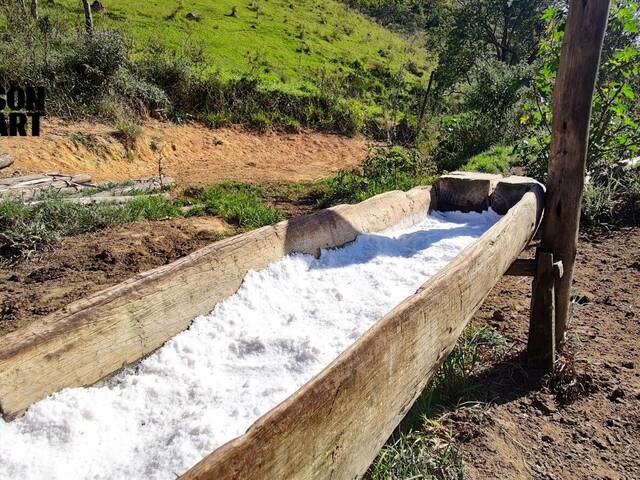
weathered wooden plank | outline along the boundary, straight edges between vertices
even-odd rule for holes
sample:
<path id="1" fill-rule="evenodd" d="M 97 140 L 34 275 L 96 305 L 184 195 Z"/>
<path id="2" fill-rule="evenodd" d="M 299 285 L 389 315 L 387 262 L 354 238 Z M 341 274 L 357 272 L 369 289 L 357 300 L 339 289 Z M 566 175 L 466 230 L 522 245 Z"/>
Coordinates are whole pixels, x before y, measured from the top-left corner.
<path id="1" fill-rule="evenodd" d="M 139 275 L 127 281 L 72 304 L 38 322 L 0 338 L 0 408 L 7 419 L 13 419 L 34 402 L 65 387 L 75 387 L 91 384 L 121 368 L 125 364 L 134 362 L 161 346 L 165 341 L 186 328 L 196 316 L 210 312 L 215 305 L 235 292 L 249 269 L 261 269 L 286 254 L 295 251 L 318 255 L 321 248 L 337 247 L 353 240 L 359 233 L 381 230 L 412 215 L 423 215 L 430 205 L 432 190 L 428 187 L 420 187 L 407 192 L 388 192 L 356 205 L 343 205 L 250 232 L 212 244 L 173 263 Z"/>
<path id="2" fill-rule="evenodd" d="M 502 276 L 531 238 L 538 224 L 542 199 L 537 192 L 528 192 L 505 216 L 476 242 L 464 250 L 446 267 L 377 323 L 361 338 L 318 375 L 285 401 L 260 419 L 243 435 L 219 448 L 184 475 L 183 479 L 333 479 L 353 479 L 363 474 L 383 444 L 451 350 L 464 327 L 495 284 Z"/>

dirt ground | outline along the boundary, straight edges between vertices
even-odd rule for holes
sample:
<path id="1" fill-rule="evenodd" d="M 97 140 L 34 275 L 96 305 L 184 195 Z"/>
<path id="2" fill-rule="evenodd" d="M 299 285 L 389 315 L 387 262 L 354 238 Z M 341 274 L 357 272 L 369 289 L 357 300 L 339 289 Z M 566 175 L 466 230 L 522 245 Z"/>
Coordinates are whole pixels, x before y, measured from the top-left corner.
<path id="1" fill-rule="evenodd" d="M 5 334 L 51 313 L 75 301 L 132 277 L 136 274 L 169 263 L 233 232 L 233 227 L 218 218 L 208 217 L 194 217 L 155 222 L 144 222 L 128 225 L 91 234 L 66 238 L 52 250 L 32 254 L 29 258 L 20 260 L 12 264 L 0 264 L 0 335 Z"/>
<path id="2" fill-rule="evenodd" d="M 210 129 L 198 124 L 180 125 L 149 120 L 144 126 L 144 132 L 133 149 L 126 149 L 113 127 L 104 124 L 84 122 L 66 122 L 59 119 L 43 121 L 41 137 L 7 137 L 0 145 L 0 154 L 10 154 L 16 163 L 2 172 L 0 176 L 9 176 L 18 172 L 22 174 L 56 171 L 68 173 L 89 173 L 95 181 L 124 180 L 157 174 L 160 159 L 164 174 L 176 177 L 179 187 L 200 186 L 230 180 L 258 183 L 283 181 L 294 182 L 317 180 L 341 169 L 357 166 L 367 153 L 368 141 L 361 137 L 353 138 L 309 131 L 293 134 L 276 131 L 259 134 L 236 127 L 232 128 Z"/>
<path id="3" fill-rule="evenodd" d="M 568 342 L 553 378 L 533 379 L 522 366 L 522 352 L 526 342 L 530 294 L 530 280 L 507 276 L 497 285 L 474 319 L 477 323 L 488 323 L 505 335 L 513 347 L 512 352 L 473 381 L 479 389 L 485 421 L 473 424 L 463 410 L 451 413 L 450 422 L 455 436 L 460 442 L 469 477 L 475 479 L 639 479 L 640 473 L 640 229 L 636 228 L 580 240 L 574 290 L 577 302 L 569 328 Z"/>

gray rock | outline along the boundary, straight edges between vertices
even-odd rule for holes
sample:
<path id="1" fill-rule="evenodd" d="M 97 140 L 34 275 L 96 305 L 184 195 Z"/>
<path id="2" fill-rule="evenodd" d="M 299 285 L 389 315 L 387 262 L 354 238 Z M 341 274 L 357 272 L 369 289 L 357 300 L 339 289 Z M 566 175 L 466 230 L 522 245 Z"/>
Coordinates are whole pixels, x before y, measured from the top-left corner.
<path id="1" fill-rule="evenodd" d="M 10 166 L 14 163 L 14 159 L 10 156 L 5 154 L 0 154 L 0 170 L 6 168 Z"/>

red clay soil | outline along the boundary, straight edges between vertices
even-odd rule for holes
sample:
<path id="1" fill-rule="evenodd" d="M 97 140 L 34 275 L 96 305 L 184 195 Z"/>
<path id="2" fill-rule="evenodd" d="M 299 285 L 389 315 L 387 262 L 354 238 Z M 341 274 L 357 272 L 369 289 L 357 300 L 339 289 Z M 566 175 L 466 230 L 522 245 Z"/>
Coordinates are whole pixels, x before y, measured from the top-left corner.
<path id="1" fill-rule="evenodd" d="M 92 122 L 66 122 L 59 119 L 44 120 L 40 137 L 14 137 L 3 139 L 0 145 L 0 154 L 10 154 L 15 160 L 14 165 L 1 172 L 0 176 L 55 171 L 70 173 L 89 173 L 95 181 L 124 180 L 157 174 L 160 159 L 164 174 L 175 177 L 180 188 L 206 185 L 231 180 L 257 183 L 272 182 L 296 182 L 317 180 L 343 169 L 358 166 L 366 154 L 368 143 L 363 137 L 349 137 L 309 131 L 293 134 L 275 131 L 260 134 L 237 127 L 213 129 L 197 124 L 180 125 L 152 120 L 145 123 L 143 132 L 133 149 L 126 149 L 113 126 Z"/>
<path id="2" fill-rule="evenodd" d="M 451 414 L 450 425 L 461 445 L 468 475 L 473 479 L 639 479 L 640 473 L 640 228 L 634 228 L 591 238 L 584 237 L 580 240 L 574 291 L 577 302 L 570 325 L 567 345 L 552 377 L 538 380 L 526 371 L 521 354 L 525 347 L 530 296 L 530 280 L 506 276 L 495 288 L 476 316 L 474 322 L 489 324 L 506 336 L 513 348 L 512 354 L 497 361 L 473 382 L 479 387 L 478 401 L 488 402 L 484 408 L 486 421 L 474 425 L 462 409 Z"/>

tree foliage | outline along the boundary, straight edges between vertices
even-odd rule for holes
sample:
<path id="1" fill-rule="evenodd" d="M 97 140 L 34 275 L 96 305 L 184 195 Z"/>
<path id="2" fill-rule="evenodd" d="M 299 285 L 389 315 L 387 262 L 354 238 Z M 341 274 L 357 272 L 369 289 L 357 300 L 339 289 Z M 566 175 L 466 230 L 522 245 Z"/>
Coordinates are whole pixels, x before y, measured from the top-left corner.
<path id="1" fill-rule="evenodd" d="M 640 25 L 637 2 L 629 0 L 615 0 L 610 11 L 608 26 L 603 47 L 600 68 L 593 99 L 592 119 L 587 160 L 587 169 L 597 176 L 607 174 L 614 164 L 637 155 L 640 147 Z M 536 74 L 526 94 L 520 121 L 530 133 L 520 145 L 520 150 L 527 163 L 529 174 L 542 179 L 546 171 L 551 133 L 551 114 L 553 87 L 558 68 L 567 10 L 561 6 L 556 8 L 548 7 L 543 16 L 546 25 L 544 37 L 540 40 Z"/>

